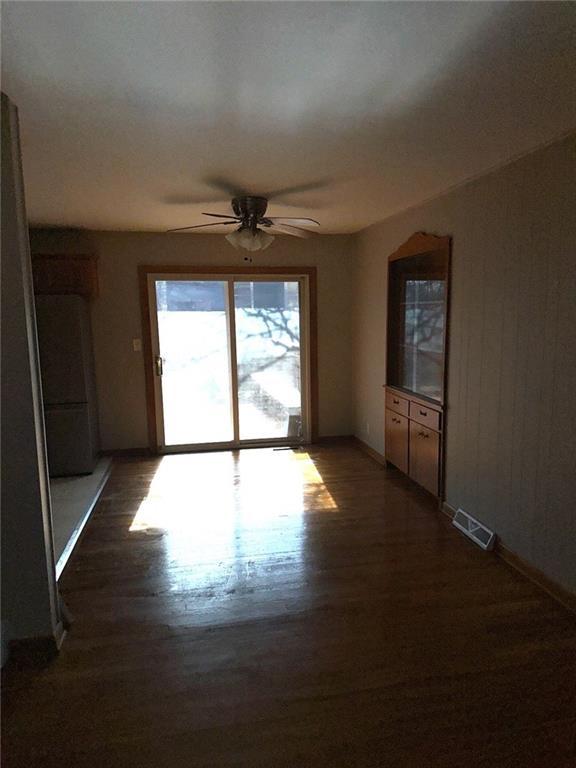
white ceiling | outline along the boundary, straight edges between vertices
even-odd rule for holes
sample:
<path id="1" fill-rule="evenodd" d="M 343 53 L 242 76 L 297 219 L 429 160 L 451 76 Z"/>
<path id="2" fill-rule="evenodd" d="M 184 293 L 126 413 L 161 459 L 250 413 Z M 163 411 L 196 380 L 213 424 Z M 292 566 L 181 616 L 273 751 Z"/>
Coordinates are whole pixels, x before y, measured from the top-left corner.
<path id="1" fill-rule="evenodd" d="M 323 233 L 353 232 L 432 196 L 576 128 L 576 3 L 396 2 L 6 2 L 2 4 L 3 88 L 19 106 L 29 215 L 32 224 L 121 230 L 159 230 L 203 222 L 202 210 L 228 213 L 227 195 L 215 188 L 224 178 L 241 191 L 257 194 L 303 185 L 304 191 L 285 194 L 270 206 L 269 214 L 306 215 L 320 219 Z"/>

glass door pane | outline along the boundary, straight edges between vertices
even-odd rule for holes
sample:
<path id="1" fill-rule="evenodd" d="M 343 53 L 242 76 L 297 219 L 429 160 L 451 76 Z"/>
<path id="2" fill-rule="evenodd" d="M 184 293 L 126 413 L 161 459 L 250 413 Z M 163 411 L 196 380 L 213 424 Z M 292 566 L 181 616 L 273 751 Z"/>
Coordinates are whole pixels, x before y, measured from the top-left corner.
<path id="1" fill-rule="evenodd" d="M 164 444 L 168 446 L 226 442 L 234 439 L 231 391 L 227 307 L 227 281 L 156 280 L 155 284 L 159 345 L 162 367 L 161 379 Z"/>
<path id="2" fill-rule="evenodd" d="M 243 281 L 234 283 L 239 422 L 240 440 L 275 438 L 298 438 L 302 436 L 302 407 L 299 282 L 277 280 L 273 281 Z"/>

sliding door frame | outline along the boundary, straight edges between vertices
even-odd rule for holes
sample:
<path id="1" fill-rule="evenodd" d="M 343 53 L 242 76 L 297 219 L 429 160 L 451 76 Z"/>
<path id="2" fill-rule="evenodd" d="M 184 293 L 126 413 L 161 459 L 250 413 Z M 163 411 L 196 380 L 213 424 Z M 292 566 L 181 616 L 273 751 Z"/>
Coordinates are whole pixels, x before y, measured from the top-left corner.
<path id="1" fill-rule="evenodd" d="M 155 280 L 172 275 L 183 279 L 190 274 L 191 279 L 228 280 L 227 298 L 232 312 L 233 279 L 242 281 L 275 279 L 297 280 L 304 277 L 303 284 L 307 286 L 307 296 L 300 296 L 301 317 L 307 318 L 307 342 L 302 359 L 303 364 L 302 381 L 308 381 L 308 393 L 303 392 L 303 408 L 307 413 L 311 442 L 316 442 L 318 435 L 317 310 L 317 267 L 254 267 L 195 266 L 181 265 L 142 265 L 138 267 L 142 330 L 143 361 L 144 367 L 149 448 L 152 453 L 198 450 L 219 450 L 239 447 L 232 444 L 212 444 L 167 448 L 161 445 L 157 405 L 157 378 L 154 365 L 154 339 L 157 335 L 150 293 L 151 278 Z M 289 439 L 272 439 L 266 440 L 242 441 L 242 447 L 291 443 Z M 231 343 L 235 345 L 235 339 L 230 339 Z"/>

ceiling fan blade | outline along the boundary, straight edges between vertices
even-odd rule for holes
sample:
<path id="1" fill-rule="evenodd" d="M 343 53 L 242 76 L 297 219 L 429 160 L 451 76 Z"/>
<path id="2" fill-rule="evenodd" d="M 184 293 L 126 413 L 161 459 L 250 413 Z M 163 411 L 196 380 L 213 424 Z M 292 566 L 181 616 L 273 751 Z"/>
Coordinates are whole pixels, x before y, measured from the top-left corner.
<path id="1" fill-rule="evenodd" d="M 290 225 L 271 223 L 273 224 L 267 225 L 269 229 L 275 232 L 280 232 L 305 239 L 312 237 L 312 235 L 309 231 L 297 228 Z"/>
<path id="2" fill-rule="evenodd" d="M 313 219 L 309 218 L 287 217 L 266 217 L 274 223 L 285 223 L 289 225 L 296 226 L 304 226 L 311 225 L 320 226 L 319 222 Z"/>
<path id="3" fill-rule="evenodd" d="M 216 226 L 220 226 L 232 224 L 236 225 L 240 222 L 237 220 L 232 220 L 230 221 L 226 221 L 207 224 L 197 225 L 172 229 L 166 231 L 166 233 L 171 233 L 200 228 Z"/>
<path id="4" fill-rule="evenodd" d="M 230 180 L 219 177 L 208 177 L 203 179 L 203 183 L 219 191 L 224 192 L 231 198 L 245 195 L 246 193 L 241 187 Z"/>
<path id="5" fill-rule="evenodd" d="M 228 198 L 221 195 L 210 197 L 205 195 L 201 197 L 187 194 L 171 194 L 162 198 L 161 202 L 167 205 L 180 205 L 184 206 L 201 205 L 205 206 L 210 205 L 223 205 L 229 202 Z"/>
<path id="6" fill-rule="evenodd" d="M 307 191 L 311 191 L 323 188 L 329 185 L 332 180 L 328 178 L 322 179 L 316 181 L 275 190 L 262 195 L 271 200 L 280 197 Z"/>
<path id="7" fill-rule="evenodd" d="M 231 214 L 229 215 L 225 215 L 213 213 L 209 213 L 203 212 L 202 215 L 219 218 L 232 219 L 239 222 L 241 219 Z"/>

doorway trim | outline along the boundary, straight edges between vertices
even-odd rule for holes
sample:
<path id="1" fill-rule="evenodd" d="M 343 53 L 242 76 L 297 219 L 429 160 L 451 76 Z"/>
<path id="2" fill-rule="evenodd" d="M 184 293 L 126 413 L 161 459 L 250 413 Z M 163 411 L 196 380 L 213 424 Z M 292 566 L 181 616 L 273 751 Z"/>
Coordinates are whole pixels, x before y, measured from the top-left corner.
<path id="1" fill-rule="evenodd" d="M 287 267 L 269 266 L 249 267 L 245 266 L 183 265 L 161 265 L 139 265 L 138 270 L 142 333 L 143 360 L 145 381 L 149 450 L 156 455 L 160 452 L 157 424 L 155 394 L 154 367 L 151 318 L 149 295 L 149 276 L 163 274 L 218 275 L 250 277 L 261 277 L 265 275 L 294 277 L 298 276 L 307 278 L 309 293 L 308 313 L 309 317 L 309 359 L 310 411 L 309 415 L 311 441 L 315 442 L 318 437 L 318 370 L 317 359 L 318 355 L 317 334 L 317 267 Z"/>

